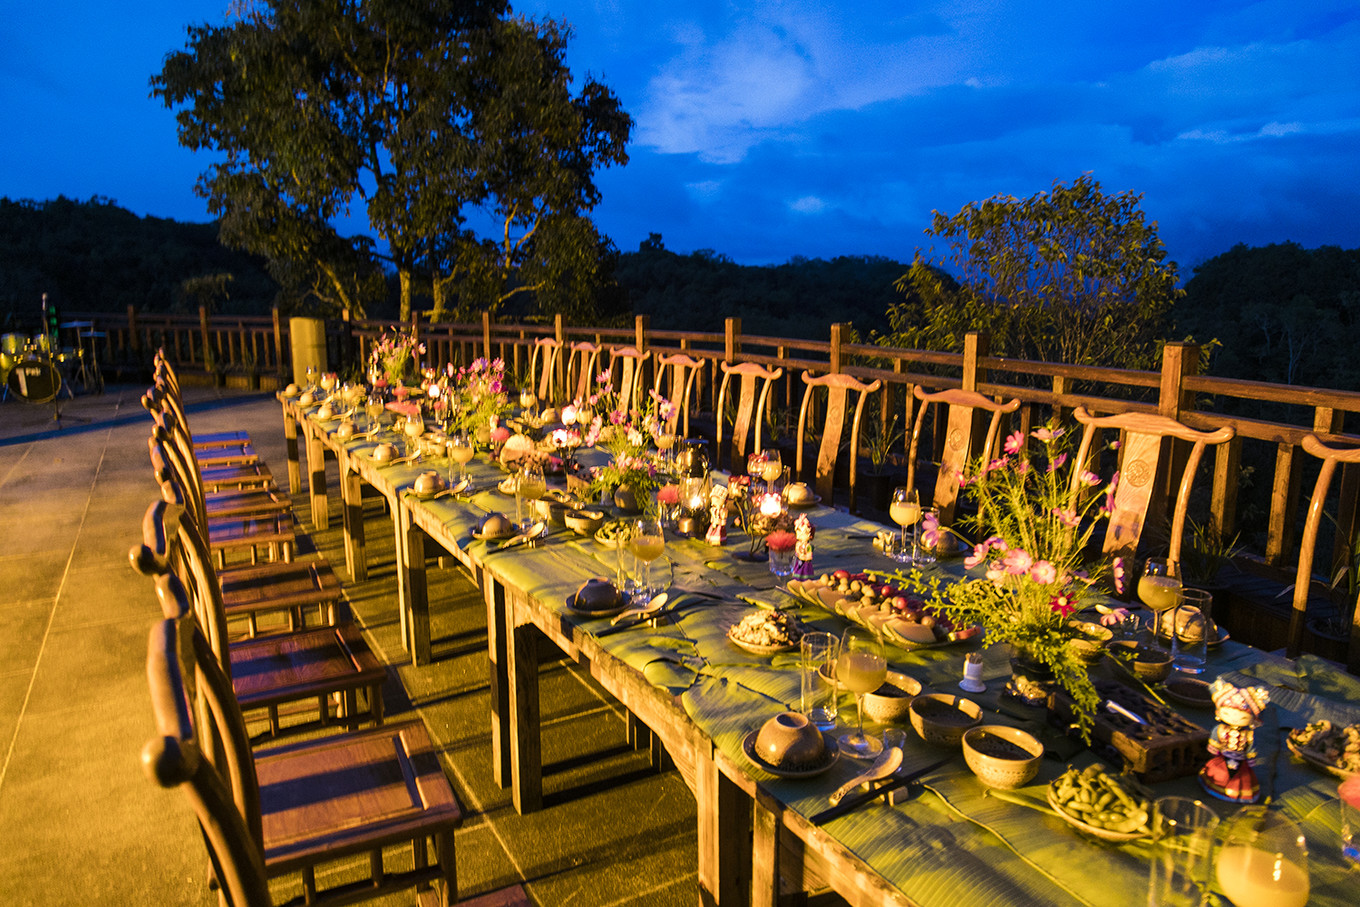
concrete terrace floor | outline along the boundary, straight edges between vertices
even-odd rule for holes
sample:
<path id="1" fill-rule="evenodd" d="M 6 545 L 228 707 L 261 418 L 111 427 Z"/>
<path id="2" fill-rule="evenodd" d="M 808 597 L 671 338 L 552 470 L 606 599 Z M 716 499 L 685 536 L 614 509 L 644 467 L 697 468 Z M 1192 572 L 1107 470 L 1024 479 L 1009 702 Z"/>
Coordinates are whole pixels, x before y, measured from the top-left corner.
<path id="1" fill-rule="evenodd" d="M 52 408 L 0 402 L 0 686 L 0 905 L 217 903 L 206 885 L 206 857 L 190 808 L 180 792 L 162 790 L 143 776 L 138 755 L 154 729 L 145 678 L 146 638 L 158 611 L 150 582 L 130 568 L 126 552 L 140 540 L 140 519 L 156 493 L 146 450 L 151 421 L 138 402 L 144 386 L 124 385 L 64 402 L 59 423 Z M 430 571 L 435 664 L 413 669 L 399 646 L 391 523 L 376 497 L 367 506 L 370 579 L 346 586 L 347 597 L 373 648 L 390 667 L 384 705 L 390 718 L 420 716 L 436 741 L 467 818 L 456 839 L 460 898 L 483 904 L 509 903 L 521 892 L 540 905 L 691 904 L 697 902 L 695 801 L 676 772 L 657 773 L 625 743 L 624 711 L 568 661 L 546 661 L 541 672 L 546 808 L 520 817 L 491 778 L 484 612 L 479 592 L 458 568 Z M 187 388 L 191 428 L 198 432 L 245 428 L 282 485 L 287 484 L 280 408 L 271 395 Z M 346 581 L 337 494 L 331 494 L 331 530 L 306 535 L 301 549 L 321 551 Z M 293 496 L 300 529 L 310 526 L 306 494 Z M 275 900 L 285 900 L 301 890 L 276 883 Z M 382 903 L 414 903 L 414 895 L 400 895 Z"/>

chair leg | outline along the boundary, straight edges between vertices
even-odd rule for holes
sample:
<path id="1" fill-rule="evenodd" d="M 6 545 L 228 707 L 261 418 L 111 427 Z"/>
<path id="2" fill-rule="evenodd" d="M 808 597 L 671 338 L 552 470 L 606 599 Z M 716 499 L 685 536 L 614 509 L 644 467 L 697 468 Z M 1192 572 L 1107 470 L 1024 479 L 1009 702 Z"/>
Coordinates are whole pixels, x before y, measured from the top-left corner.
<path id="1" fill-rule="evenodd" d="M 457 902 L 457 881 L 453 834 L 440 832 L 434 835 L 434 844 L 436 856 L 443 880 L 443 889 L 440 901 L 441 907 L 446 907 Z"/>

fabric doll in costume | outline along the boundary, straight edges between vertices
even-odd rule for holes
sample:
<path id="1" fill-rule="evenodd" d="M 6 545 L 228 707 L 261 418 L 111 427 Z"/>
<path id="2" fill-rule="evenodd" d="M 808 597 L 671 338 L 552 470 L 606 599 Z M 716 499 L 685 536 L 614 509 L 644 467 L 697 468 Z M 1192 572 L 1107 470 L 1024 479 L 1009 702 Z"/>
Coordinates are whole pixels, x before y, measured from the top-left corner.
<path id="1" fill-rule="evenodd" d="M 794 548 L 794 559 L 792 569 L 792 576 L 802 579 L 809 579 L 813 577 L 812 559 L 813 555 L 812 541 L 815 534 L 815 528 L 806 515 L 800 515 L 796 521 L 794 530 L 796 540 Z"/>
<path id="2" fill-rule="evenodd" d="M 710 491 L 710 524 L 705 537 L 709 545 L 720 546 L 726 542 L 727 507 L 728 488 L 724 486 L 715 484 Z"/>
<path id="3" fill-rule="evenodd" d="M 1212 757 L 1199 774 L 1200 781 L 1207 791 L 1221 798 L 1235 802 L 1256 802 L 1260 796 L 1260 788 L 1252 767 L 1256 755 L 1253 730 L 1261 725 L 1260 715 L 1269 701 L 1268 690 L 1263 686 L 1237 687 L 1218 678 L 1210 685 L 1210 694 L 1215 706 L 1215 716 L 1218 721 L 1206 745 Z"/>

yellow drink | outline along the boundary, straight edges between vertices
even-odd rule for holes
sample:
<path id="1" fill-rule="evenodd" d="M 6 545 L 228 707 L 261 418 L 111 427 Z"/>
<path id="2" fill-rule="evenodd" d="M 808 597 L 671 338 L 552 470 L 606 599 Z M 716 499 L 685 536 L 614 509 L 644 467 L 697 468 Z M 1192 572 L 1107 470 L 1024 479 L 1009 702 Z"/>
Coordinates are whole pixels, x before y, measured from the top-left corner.
<path id="1" fill-rule="evenodd" d="M 886 662 L 882 656 L 869 651 L 852 651 L 840 653 L 836 667 L 836 679 L 841 686 L 858 695 L 874 691 L 884 682 L 886 675 Z"/>
<path id="2" fill-rule="evenodd" d="M 640 560 L 649 564 L 661 556 L 664 551 L 664 537 L 651 535 L 635 535 L 631 540 L 630 544 L 633 554 Z"/>
<path id="3" fill-rule="evenodd" d="M 474 448 L 469 444 L 457 445 L 452 447 L 452 457 L 455 462 L 465 465 L 472 460 L 475 454 Z"/>
<path id="4" fill-rule="evenodd" d="M 1217 859 L 1217 880 L 1220 888 L 1232 901 L 1236 907 L 1304 907 L 1309 897 L 1310 884 L 1307 872 L 1294 862 L 1272 853 L 1242 845 L 1223 846 Z"/>
<path id="5" fill-rule="evenodd" d="M 913 525 L 920 520 L 921 510 L 920 505 L 904 502 L 893 502 L 890 506 L 890 516 L 893 521 L 904 527 Z"/>
<path id="6" fill-rule="evenodd" d="M 761 469 L 761 476 L 767 483 L 776 481 L 781 477 L 783 470 L 781 462 L 777 460 L 769 460 L 767 459 Z"/>
<path id="7" fill-rule="evenodd" d="M 1143 575 L 1139 581 L 1137 593 L 1140 600 L 1150 609 L 1156 612 L 1166 611 L 1177 606 L 1181 599 L 1182 584 L 1179 578 L 1156 575 Z"/>
<path id="8" fill-rule="evenodd" d="M 533 480 L 525 477 L 520 480 L 518 487 L 519 494 L 528 499 L 535 500 L 542 498 L 546 493 L 547 488 L 545 480 Z"/>

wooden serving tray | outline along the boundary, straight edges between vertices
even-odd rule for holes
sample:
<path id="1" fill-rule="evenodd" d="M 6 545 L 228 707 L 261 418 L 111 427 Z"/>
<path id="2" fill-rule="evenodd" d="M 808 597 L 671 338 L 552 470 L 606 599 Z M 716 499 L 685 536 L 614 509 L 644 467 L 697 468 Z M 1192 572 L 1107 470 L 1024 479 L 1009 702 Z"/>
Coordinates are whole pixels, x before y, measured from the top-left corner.
<path id="1" fill-rule="evenodd" d="M 1115 702 L 1145 719 L 1149 724 L 1142 725 L 1124 716 L 1105 710 L 1096 715 L 1092 735 L 1092 748 L 1120 757 L 1144 782 L 1158 782 L 1195 774 L 1208 758 L 1207 744 L 1209 731 L 1191 722 L 1173 710 L 1120 683 L 1112 681 L 1095 681 L 1095 688 L 1102 699 Z M 1075 722 L 1075 711 L 1072 699 L 1060 689 L 1050 694 L 1049 707 L 1054 717 L 1065 725 Z"/>

